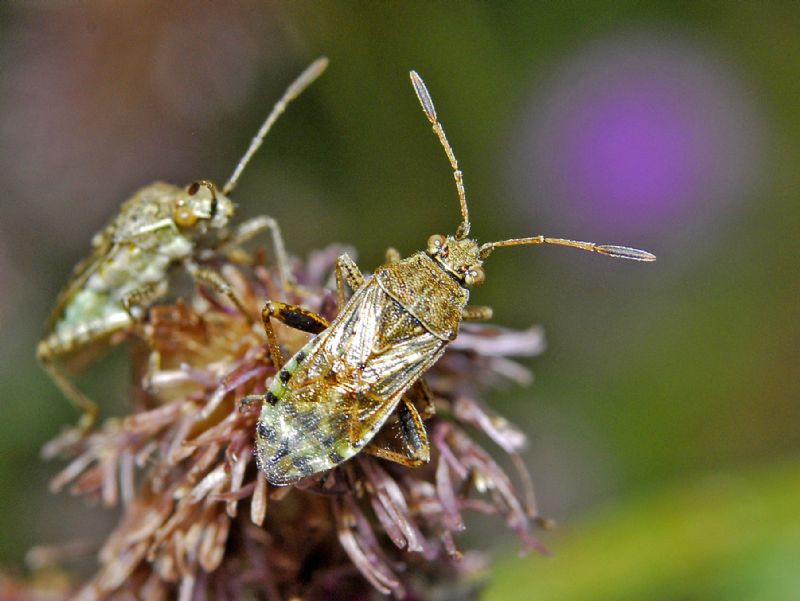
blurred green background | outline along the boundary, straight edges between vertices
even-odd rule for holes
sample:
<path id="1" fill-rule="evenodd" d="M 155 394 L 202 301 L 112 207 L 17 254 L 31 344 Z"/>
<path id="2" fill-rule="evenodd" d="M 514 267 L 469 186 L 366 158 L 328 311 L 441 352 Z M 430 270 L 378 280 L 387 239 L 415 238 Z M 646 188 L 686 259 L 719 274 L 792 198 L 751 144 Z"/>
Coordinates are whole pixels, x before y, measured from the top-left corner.
<path id="1" fill-rule="evenodd" d="M 281 222 L 290 250 L 300 256 L 335 241 L 354 244 L 364 269 L 378 265 L 388 244 L 411 254 L 434 232 L 452 232 L 459 219 L 451 171 L 417 104 L 406 73 L 413 67 L 425 78 L 465 176 L 474 232 L 482 241 L 541 233 L 648 248 L 660 257 L 654 265 L 626 263 L 559 248 L 499 250 L 487 264 L 487 284 L 473 293 L 473 302 L 494 306 L 496 323 L 517 327 L 541 323 L 547 334 L 548 352 L 528 363 L 538 378 L 530 389 L 510 389 L 492 397 L 493 408 L 519 423 L 530 436 L 529 464 L 543 513 L 560 523 L 544 537 L 554 556 L 517 559 L 512 537 L 495 539 L 500 556 L 486 599 L 609 600 L 800 599 L 800 380 L 797 376 L 800 198 L 800 4 L 785 2 L 704 2 L 432 3 L 428 2 L 160 3 L 50 2 L 0 5 L 0 170 L 4 173 L 0 233 L 0 566 L 19 566 L 30 545 L 104 533 L 115 516 L 46 490 L 60 463 L 39 461 L 40 446 L 76 416 L 34 362 L 34 348 L 55 296 L 96 232 L 137 187 L 159 179 L 182 184 L 203 176 L 224 182 L 261 120 L 290 80 L 317 55 L 328 55 L 331 68 L 280 120 L 235 193 L 239 219 L 266 212 Z M 125 352 L 120 350 L 83 382 L 114 406 L 123 406 Z M 500 532 L 498 522 L 481 518 L 474 531 Z"/>

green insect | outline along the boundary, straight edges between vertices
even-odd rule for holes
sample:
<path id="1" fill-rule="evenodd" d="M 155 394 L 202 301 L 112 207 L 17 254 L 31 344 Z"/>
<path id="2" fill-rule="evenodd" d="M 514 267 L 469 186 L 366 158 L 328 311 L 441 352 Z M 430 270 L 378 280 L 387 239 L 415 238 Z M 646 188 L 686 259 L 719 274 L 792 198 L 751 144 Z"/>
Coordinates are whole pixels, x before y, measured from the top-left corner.
<path id="1" fill-rule="evenodd" d="M 221 191 L 210 181 L 200 180 L 184 188 L 158 181 L 139 190 L 123 204 L 118 215 L 92 239 L 92 253 L 76 266 L 68 283 L 59 295 L 46 327 L 46 334 L 37 346 L 37 358 L 66 397 L 83 412 L 79 428 L 86 430 L 93 424 L 97 414 L 97 405 L 80 391 L 62 369 L 59 364 L 98 347 L 103 348 L 111 343 L 114 334 L 130 331 L 142 318 L 151 304 L 168 293 L 168 272 L 179 264 L 198 282 L 208 285 L 228 298 L 247 315 L 238 298 L 220 274 L 201 264 L 207 258 L 232 255 L 247 240 L 268 230 L 272 233 L 276 258 L 284 284 L 291 283 L 292 277 L 278 225 L 269 216 L 258 216 L 231 228 L 229 224 L 234 212 L 234 204 L 228 196 L 234 189 L 244 168 L 261 145 L 268 132 L 290 102 L 294 99 L 326 69 L 328 62 L 324 57 L 312 63 L 289 87 L 274 107 Z"/>
<path id="2" fill-rule="evenodd" d="M 377 268 L 368 281 L 347 254 L 338 258 L 336 274 L 340 312 L 332 323 L 298 306 L 269 301 L 261 312 L 271 355 L 278 371 L 265 395 L 248 397 L 244 401 L 263 401 L 256 431 L 256 453 L 258 465 L 273 485 L 288 485 L 312 474 L 331 469 L 362 451 L 409 466 L 417 466 L 429 461 L 429 444 L 423 420 L 434 412 L 430 394 L 422 378 L 457 335 L 461 320 L 487 320 L 492 314 L 490 307 L 468 305 L 470 287 L 484 282 L 483 261 L 498 247 L 545 244 L 568 246 L 623 259 L 654 261 L 655 256 L 643 250 L 538 236 L 480 244 L 469 236 L 470 226 L 462 174 L 438 118 L 428 90 L 416 71 L 409 74 L 419 101 L 453 168 L 463 218 L 454 236 L 431 235 L 426 250 L 401 260 L 396 250 L 387 251 L 387 263 Z M 271 319 L 317 335 L 288 361 L 283 360 Z M 345 281 L 355 292 L 345 304 Z"/>

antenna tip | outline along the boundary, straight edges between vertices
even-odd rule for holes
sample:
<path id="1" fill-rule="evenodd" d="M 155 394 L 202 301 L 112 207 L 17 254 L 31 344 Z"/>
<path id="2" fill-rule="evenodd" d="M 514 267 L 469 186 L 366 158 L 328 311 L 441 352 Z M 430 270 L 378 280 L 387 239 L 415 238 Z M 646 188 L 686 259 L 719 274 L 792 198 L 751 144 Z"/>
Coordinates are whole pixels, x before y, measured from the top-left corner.
<path id="1" fill-rule="evenodd" d="M 314 61 L 308 66 L 299 79 L 309 82 L 312 81 L 318 77 L 325 71 L 329 64 L 329 59 L 325 56 L 321 56 Z"/>
<path id="2" fill-rule="evenodd" d="M 612 245 L 599 245 L 594 248 L 598 252 L 612 257 L 638 261 L 647 262 L 651 262 L 656 261 L 656 256 L 649 252 L 642 250 L 628 247 Z"/>
<path id="3" fill-rule="evenodd" d="M 435 124 L 437 120 L 436 111 L 431 97 L 424 82 L 420 76 L 415 70 L 410 70 L 410 78 L 416 94 L 426 116 L 431 123 Z"/>

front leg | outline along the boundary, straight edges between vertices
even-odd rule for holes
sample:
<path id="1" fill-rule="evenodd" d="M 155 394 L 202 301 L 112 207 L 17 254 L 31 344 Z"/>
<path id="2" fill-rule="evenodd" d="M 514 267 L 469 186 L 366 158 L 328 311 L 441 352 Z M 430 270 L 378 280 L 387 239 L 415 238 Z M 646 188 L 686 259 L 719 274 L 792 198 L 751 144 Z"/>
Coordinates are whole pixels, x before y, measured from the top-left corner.
<path id="1" fill-rule="evenodd" d="M 255 322 L 249 311 L 245 307 L 228 282 L 218 273 L 208 268 L 201 267 L 192 261 L 187 261 L 186 266 L 187 270 L 192 277 L 197 282 L 208 285 L 218 293 L 226 296 L 252 324 Z"/>
<path id="2" fill-rule="evenodd" d="M 336 275 L 338 311 L 341 311 L 345 303 L 345 290 L 344 286 L 346 282 L 354 292 L 364 285 L 365 279 L 355 261 L 346 253 L 337 258 L 335 271 Z"/>
<path id="3" fill-rule="evenodd" d="M 386 249 L 385 257 L 387 263 L 392 264 L 400 262 L 401 256 L 398 250 L 394 247 L 390 247 Z"/>
<path id="4" fill-rule="evenodd" d="M 490 321 L 493 315 L 493 311 L 491 307 L 487 306 L 467 305 L 462 311 L 462 319 L 465 321 Z"/>
<path id="5" fill-rule="evenodd" d="M 268 230 L 271 232 L 275 258 L 284 290 L 288 290 L 295 286 L 296 282 L 292 273 L 290 263 L 279 225 L 275 219 L 265 215 L 249 219 L 242 223 L 232 232 L 231 237 L 218 248 L 217 252 L 227 255 L 235 252 L 244 243 Z"/>

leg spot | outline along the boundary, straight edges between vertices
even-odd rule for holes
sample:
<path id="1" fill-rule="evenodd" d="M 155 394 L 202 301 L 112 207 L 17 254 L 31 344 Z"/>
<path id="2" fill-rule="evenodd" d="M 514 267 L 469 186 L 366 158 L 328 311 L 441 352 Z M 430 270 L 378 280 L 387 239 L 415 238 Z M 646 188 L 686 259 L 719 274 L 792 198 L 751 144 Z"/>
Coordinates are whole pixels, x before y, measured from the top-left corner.
<path id="1" fill-rule="evenodd" d="M 265 396 L 265 399 L 267 403 L 273 406 L 280 400 L 279 397 L 272 393 L 273 392 L 268 391 Z"/>
<path id="2" fill-rule="evenodd" d="M 281 321 L 290 327 L 303 331 L 317 334 L 325 330 L 326 326 L 315 319 L 300 313 L 285 309 L 281 309 L 280 312 Z"/>

